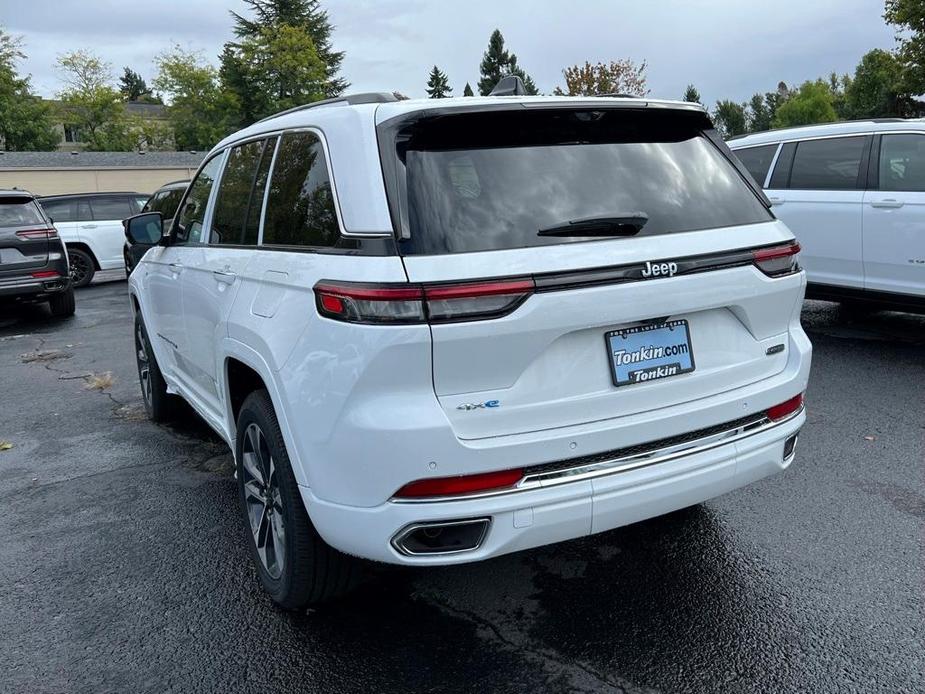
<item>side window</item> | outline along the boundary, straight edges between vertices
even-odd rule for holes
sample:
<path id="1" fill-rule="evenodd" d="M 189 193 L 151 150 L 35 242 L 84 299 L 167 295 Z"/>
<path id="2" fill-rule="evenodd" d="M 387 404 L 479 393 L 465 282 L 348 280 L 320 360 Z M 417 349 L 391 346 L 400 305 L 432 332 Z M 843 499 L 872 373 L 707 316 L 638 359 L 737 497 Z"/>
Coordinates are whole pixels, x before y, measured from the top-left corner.
<path id="1" fill-rule="evenodd" d="M 42 207 L 47 216 L 51 218 L 56 223 L 62 223 L 76 221 L 76 206 L 73 200 L 53 200 L 51 201 L 39 201 Z"/>
<path id="2" fill-rule="evenodd" d="M 164 200 L 167 194 L 166 192 L 158 192 L 149 199 L 147 201 L 142 208 L 142 212 L 160 211 Z"/>
<path id="3" fill-rule="evenodd" d="M 90 199 L 90 206 L 94 220 L 122 220 L 134 214 L 134 210 L 130 207 L 129 200 L 123 197 L 95 197 Z"/>
<path id="4" fill-rule="evenodd" d="M 789 187 L 793 189 L 828 190 L 856 190 L 860 163 L 866 141 L 866 137 L 842 137 L 803 141 L 798 144 L 793 162 Z"/>
<path id="5" fill-rule="evenodd" d="M 883 191 L 925 191 L 925 135 L 911 134 L 884 134 L 881 139 L 879 162 L 879 189 Z"/>
<path id="6" fill-rule="evenodd" d="M 219 153 L 211 159 L 201 170 L 189 187 L 181 209 L 177 215 L 173 229 L 175 242 L 179 244 L 198 244 L 203 243 L 203 228 L 206 211 L 210 194 L 220 167 L 222 157 Z"/>
<path id="7" fill-rule="evenodd" d="M 136 214 L 140 212 L 144 207 L 147 201 L 148 197 L 146 196 L 135 196 L 130 199 L 130 203 L 132 211 L 132 214 Z"/>
<path id="8" fill-rule="evenodd" d="M 232 148 L 229 153 L 226 166 L 219 184 L 212 224 L 212 243 L 256 246 L 258 239 L 260 215 L 267 175 L 275 143 L 274 139 L 249 142 Z"/>
<path id="9" fill-rule="evenodd" d="M 77 208 L 76 221 L 80 222 L 93 221 L 93 216 L 92 214 L 89 200 L 77 200 Z"/>
<path id="10" fill-rule="evenodd" d="M 757 146 L 734 150 L 735 155 L 736 155 L 760 187 L 763 187 L 769 170 L 775 154 L 779 145 L 775 143 L 771 145 Z"/>
<path id="11" fill-rule="evenodd" d="M 315 134 L 309 132 L 285 133 L 280 142 L 269 187 L 263 237 L 263 244 L 316 247 L 332 247 L 339 238 L 339 229 L 329 175 L 322 144 Z"/>

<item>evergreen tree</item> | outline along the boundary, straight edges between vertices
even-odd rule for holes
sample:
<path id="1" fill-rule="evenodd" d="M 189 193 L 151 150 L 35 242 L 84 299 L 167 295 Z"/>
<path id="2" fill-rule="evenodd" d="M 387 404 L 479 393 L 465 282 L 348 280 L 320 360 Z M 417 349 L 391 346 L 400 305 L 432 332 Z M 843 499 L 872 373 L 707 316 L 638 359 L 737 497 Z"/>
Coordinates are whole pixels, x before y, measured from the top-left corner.
<path id="1" fill-rule="evenodd" d="M 729 100 L 717 101 L 713 116 L 714 122 L 725 138 L 746 133 L 747 125 L 745 106 Z"/>
<path id="2" fill-rule="evenodd" d="M 17 72 L 17 62 L 25 56 L 21 49 L 21 39 L 11 36 L 0 29 L 0 146 L 7 151 L 34 151 L 53 150 L 58 143 L 58 136 L 52 125 L 50 109 L 37 95 L 32 94 L 29 77 L 20 77 Z"/>
<path id="3" fill-rule="evenodd" d="M 144 97 L 151 95 L 151 91 L 147 86 L 145 81 L 139 73 L 126 66 L 123 71 L 123 75 L 119 80 L 120 86 L 120 90 L 126 101 L 133 102 L 141 100 Z"/>
<path id="4" fill-rule="evenodd" d="M 480 65 L 480 72 L 482 76 L 478 83 L 479 92 L 483 96 L 488 96 L 499 80 L 508 75 L 518 75 L 523 80 L 527 93 L 531 95 L 538 94 L 538 90 L 533 80 L 523 69 L 518 66 L 516 55 L 506 50 L 504 44 L 504 39 L 499 29 L 495 29 L 490 38 L 488 48 L 484 55 Z"/>
<path id="5" fill-rule="evenodd" d="M 472 89 L 470 84 L 467 82 L 464 89 L 463 96 L 465 97 L 469 97 L 474 96 L 474 93 Z"/>
<path id="6" fill-rule="evenodd" d="M 240 39 L 255 38 L 263 28 L 283 24 L 303 28 L 312 39 L 316 55 L 324 65 L 325 73 L 324 97 L 329 98 L 338 96 L 349 86 L 348 82 L 338 75 L 345 53 L 333 50 L 331 37 L 334 27 L 330 22 L 327 11 L 320 6 L 319 0 L 244 0 L 254 15 L 252 20 L 232 11 L 235 22 L 234 33 Z"/>
<path id="7" fill-rule="evenodd" d="M 697 103 L 701 103 L 701 97 L 699 92 L 693 84 L 689 84 L 686 88 L 684 93 L 683 100 L 686 102 Z"/>
<path id="8" fill-rule="evenodd" d="M 427 85 L 427 93 L 430 98 L 445 98 L 449 96 L 452 89 L 449 85 L 447 75 L 435 65 L 430 73 Z"/>
<path id="9" fill-rule="evenodd" d="M 770 129 L 772 124 L 773 116 L 766 100 L 765 96 L 760 93 L 756 93 L 751 97 L 748 108 L 748 128 L 749 132 L 755 132 L 766 131 Z"/>

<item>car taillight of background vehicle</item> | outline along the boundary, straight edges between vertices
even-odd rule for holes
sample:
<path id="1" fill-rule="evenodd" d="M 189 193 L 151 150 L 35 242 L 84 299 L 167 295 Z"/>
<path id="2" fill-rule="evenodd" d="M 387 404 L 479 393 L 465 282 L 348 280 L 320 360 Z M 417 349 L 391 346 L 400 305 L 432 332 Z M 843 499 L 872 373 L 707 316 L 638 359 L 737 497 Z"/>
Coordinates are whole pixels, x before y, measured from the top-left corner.
<path id="1" fill-rule="evenodd" d="M 443 323 L 449 322 L 483 320 L 507 315 L 519 306 L 535 289 L 534 280 L 527 278 L 495 281 L 432 285 L 396 285 L 322 281 L 315 285 L 316 304 L 320 314 L 325 317 L 346 322 L 374 324 Z"/>
<path id="2" fill-rule="evenodd" d="M 796 240 L 785 245 L 768 248 L 752 250 L 753 262 L 764 274 L 774 277 L 796 273 L 801 269 L 798 262 L 798 255 L 801 249 L 800 245 Z"/>
<path id="3" fill-rule="evenodd" d="M 43 240 L 58 239 L 58 234 L 56 228 L 36 228 L 38 229 L 21 230 L 16 232 L 16 236 L 28 240 Z"/>

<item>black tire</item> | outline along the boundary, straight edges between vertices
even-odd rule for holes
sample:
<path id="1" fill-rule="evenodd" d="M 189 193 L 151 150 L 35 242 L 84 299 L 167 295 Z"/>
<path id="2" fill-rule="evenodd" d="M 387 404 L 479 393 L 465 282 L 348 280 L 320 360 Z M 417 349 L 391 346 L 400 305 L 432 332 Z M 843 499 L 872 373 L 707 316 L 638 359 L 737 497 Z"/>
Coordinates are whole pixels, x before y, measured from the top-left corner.
<path id="1" fill-rule="evenodd" d="M 167 392 L 167 386 L 159 369 L 143 322 L 139 313 L 135 316 L 135 337 L 136 359 L 143 399 L 146 411 L 150 419 L 157 423 L 169 421 L 175 416 L 182 403 L 178 397 Z"/>
<path id="2" fill-rule="evenodd" d="M 72 285 L 66 290 L 53 295 L 49 300 L 49 306 L 52 316 L 58 318 L 62 318 L 72 316 L 75 312 L 76 305 L 75 302 L 75 293 Z"/>
<path id="3" fill-rule="evenodd" d="M 74 287 L 81 288 L 89 285 L 93 278 L 96 270 L 94 261 L 91 255 L 81 249 L 69 247 L 67 250 L 68 254 L 71 278 Z"/>
<path id="4" fill-rule="evenodd" d="M 275 413 L 266 390 L 256 390 L 246 398 L 238 415 L 235 453 L 240 505 L 249 551 L 257 569 L 262 585 L 275 603 L 285 610 L 297 610 L 326 601 L 344 594 L 358 583 L 361 573 L 361 562 L 337 551 L 325 543 L 311 523 L 296 483 Z M 263 557 L 258 547 L 258 538 L 263 535 Z M 280 525 L 282 538 L 275 532 Z M 255 430 L 259 432 L 256 442 L 253 437 Z M 253 450 L 261 451 L 261 455 L 255 456 Z M 276 550 L 276 541 L 283 551 Z"/>

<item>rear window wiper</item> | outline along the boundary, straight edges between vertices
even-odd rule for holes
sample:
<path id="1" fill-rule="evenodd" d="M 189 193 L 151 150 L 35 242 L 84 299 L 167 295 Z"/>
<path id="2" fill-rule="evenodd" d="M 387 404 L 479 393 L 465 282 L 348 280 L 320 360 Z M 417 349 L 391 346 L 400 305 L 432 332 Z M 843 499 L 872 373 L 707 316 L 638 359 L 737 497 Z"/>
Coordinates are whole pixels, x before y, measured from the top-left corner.
<path id="1" fill-rule="evenodd" d="M 638 233 L 650 219 L 644 212 L 635 212 L 624 215 L 620 215 L 593 217 L 571 220 L 564 223 L 543 228 L 538 231 L 538 236 L 554 236 L 565 237 L 569 236 L 590 237 L 623 236 L 632 236 Z"/>

